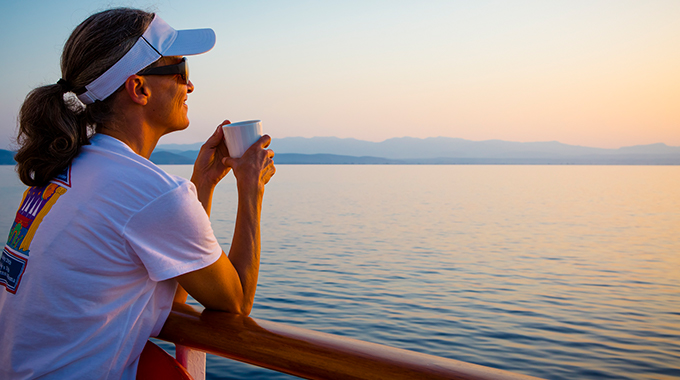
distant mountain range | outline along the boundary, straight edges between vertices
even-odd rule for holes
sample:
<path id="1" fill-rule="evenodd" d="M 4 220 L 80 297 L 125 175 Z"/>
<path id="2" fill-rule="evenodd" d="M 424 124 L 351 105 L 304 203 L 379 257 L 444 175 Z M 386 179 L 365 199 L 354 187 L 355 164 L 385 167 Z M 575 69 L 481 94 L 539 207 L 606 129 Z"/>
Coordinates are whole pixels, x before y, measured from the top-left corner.
<path id="1" fill-rule="evenodd" d="M 614 149 L 593 148 L 563 144 L 555 141 L 523 143 L 497 140 L 473 141 L 456 138 L 441 137 L 420 139 L 416 138 L 394 138 L 379 142 L 371 142 L 349 138 L 323 137 L 306 138 L 298 137 L 273 139 L 271 147 L 276 153 L 275 162 L 281 164 L 611 164 L 680 165 L 680 147 L 673 147 L 662 144 L 641 145 Z M 152 156 L 152 161 L 161 163 L 192 163 L 202 143 L 186 144 L 175 144 L 159 145 Z"/>
<path id="2" fill-rule="evenodd" d="M 273 139 L 271 147 L 276 153 L 275 160 L 276 164 L 616 164 L 639 165 L 680 165 L 680 147 L 667 146 L 663 143 L 625 147 L 614 149 L 595 148 L 563 144 L 555 141 L 522 143 L 497 140 L 477 141 L 443 137 L 419 139 L 406 137 L 389 139 L 382 142 L 372 142 L 349 138 L 323 137 L 306 138 L 298 137 Z M 152 161 L 158 164 L 193 164 L 202 143 L 193 144 L 166 144 L 157 146 L 151 157 Z M 0 164 L 14 164 L 12 152 L 0 150 Z"/>

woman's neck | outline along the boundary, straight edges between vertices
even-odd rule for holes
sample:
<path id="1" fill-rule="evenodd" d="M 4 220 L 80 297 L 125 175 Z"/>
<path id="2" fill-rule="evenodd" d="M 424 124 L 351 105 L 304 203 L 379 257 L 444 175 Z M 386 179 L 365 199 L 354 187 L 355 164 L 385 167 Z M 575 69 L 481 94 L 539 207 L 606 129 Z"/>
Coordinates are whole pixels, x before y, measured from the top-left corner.
<path id="1" fill-rule="evenodd" d="M 154 133 L 153 129 L 132 123 L 130 124 L 119 124 L 114 127 L 105 127 L 99 128 L 97 132 L 103 134 L 113 137 L 121 141 L 130 147 L 134 152 L 143 157 L 149 159 L 159 140 L 161 135 Z"/>

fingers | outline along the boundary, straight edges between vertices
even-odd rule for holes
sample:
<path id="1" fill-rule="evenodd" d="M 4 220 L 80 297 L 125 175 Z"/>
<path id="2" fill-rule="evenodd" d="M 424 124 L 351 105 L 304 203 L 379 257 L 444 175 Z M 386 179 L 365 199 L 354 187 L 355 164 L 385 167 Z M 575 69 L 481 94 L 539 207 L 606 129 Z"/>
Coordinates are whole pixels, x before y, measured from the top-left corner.
<path id="1" fill-rule="evenodd" d="M 222 163 L 227 167 L 233 168 L 238 165 L 237 159 L 227 156 L 222 159 Z"/>
<path id="2" fill-rule="evenodd" d="M 264 184 L 267 184 L 276 171 L 273 160 L 275 154 L 273 150 L 267 148 L 271 141 L 271 136 L 265 135 L 250 147 L 246 151 L 241 158 L 225 157 L 221 159 L 222 164 L 233 169 L 233 172 L 238 181 L 244 180 L 247 183 L 252 183 L 251 180 Z"/>
<path id="3" fill-rule="evenodd" d="M 270 180 L 272 178 L 276 171 L 276 167 L 274 165 L 273 161 L 270 159 L 267 166 L 262 178 L 263 178 L 263 183 L 266 185 Z"/>
<path id="4" fill-rule="evenodd" d="M 266 154 L 265 165 L 262 174 L 263 183 L 266 185 L 275 173 L 276 172 L 276 168 L 274 164 L 273 158 L 275 154 L 272 149 L 265 150 Z"/>
<path id="5" fill-rule="evenodd" d="M 259 140 L 258 140 L 256 144 L 257 144 L 263 147 L 263 148 L 267 148 L 270 144 L 272 139 L 271 138 L 270 136 L 265 134 L 266 135 L 261 136 Z"/>
<path id="6" fill-rule="evenodd" d="M 214 132 L 203 145 L 203 147 L 205 147 L 213 149 L 223 143 L 223 138 L 224 140 L 222 126 L 225 125 L 230 124 L 229 120 L 225 120 L 218 126 Z"/>

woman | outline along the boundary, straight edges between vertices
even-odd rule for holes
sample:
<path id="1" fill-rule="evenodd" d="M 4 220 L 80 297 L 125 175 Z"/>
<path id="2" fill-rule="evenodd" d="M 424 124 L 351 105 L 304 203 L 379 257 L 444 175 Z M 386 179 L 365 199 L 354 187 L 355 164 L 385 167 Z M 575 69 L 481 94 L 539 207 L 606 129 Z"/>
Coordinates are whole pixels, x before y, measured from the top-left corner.
<path id="1" fill-rule="evenodd" d="M 220 125 L 199 151 L 191 181 L 167 174 L 147 160 L 162 135 L 189 127 L 185 100 L 195 87 L 189 79 L 185 56 L 204 53 L 213 47 L 216 37 L 211 29 L 176 31 L 154 14 L 132 9 L 114 9 L 95 14 L 76 27 L 64 47 L 61 60 L 62 78 L 55 84 L 37 88 L 28 95 L 20 111 L 18 140 L 21 147 L 15 157 L 20 178 L 28 186 L 2 255 L 0 281 L 7 291 L 0 292 L 0 379 L 54 378 L 125 379 L 135 378 L 139 356 L 148 338 L 159 333 L 174 301 L 185 303 L 187 292 L 208 308 L 248 315 L 251 309 L 258 277 L 260 245 L 260 215 L 264 186 L 275 173 L 268 136 L 264 136 L 239 159 L 228 157 Z M 234 235 L 228 256 L 221 250 L 210 226 L 209 215 L 214 187 L 231 169 L 236 175 L 238 191 L 238 209 Z"/>

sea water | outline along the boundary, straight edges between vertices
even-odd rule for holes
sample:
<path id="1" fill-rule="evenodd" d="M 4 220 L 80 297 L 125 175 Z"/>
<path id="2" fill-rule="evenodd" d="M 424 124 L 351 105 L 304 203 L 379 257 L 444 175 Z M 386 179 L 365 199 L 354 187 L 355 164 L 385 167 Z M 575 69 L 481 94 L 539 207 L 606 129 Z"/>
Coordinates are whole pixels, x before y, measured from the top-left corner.
<path id="1" fill-rule="evenodd" d="M 276 174 L 267 186 L 263 205 L 261 271 L 253 317 L 550 379 L 680 379 L 680 166 L 524 166 L 278 165 Z M 236 185 L 231 174 L 215 190 L 211 218 L 216 235 L 225 250 L 229 250 L 236 209 Z M 286 379 L 290 376 L 208 355 L 208 379 Z M 0 228 L 7 231 L 23 191 L 10 167 L 0 167 Z M 163 166 L 169 173 L 190 177 L 191 166 Z"/>

